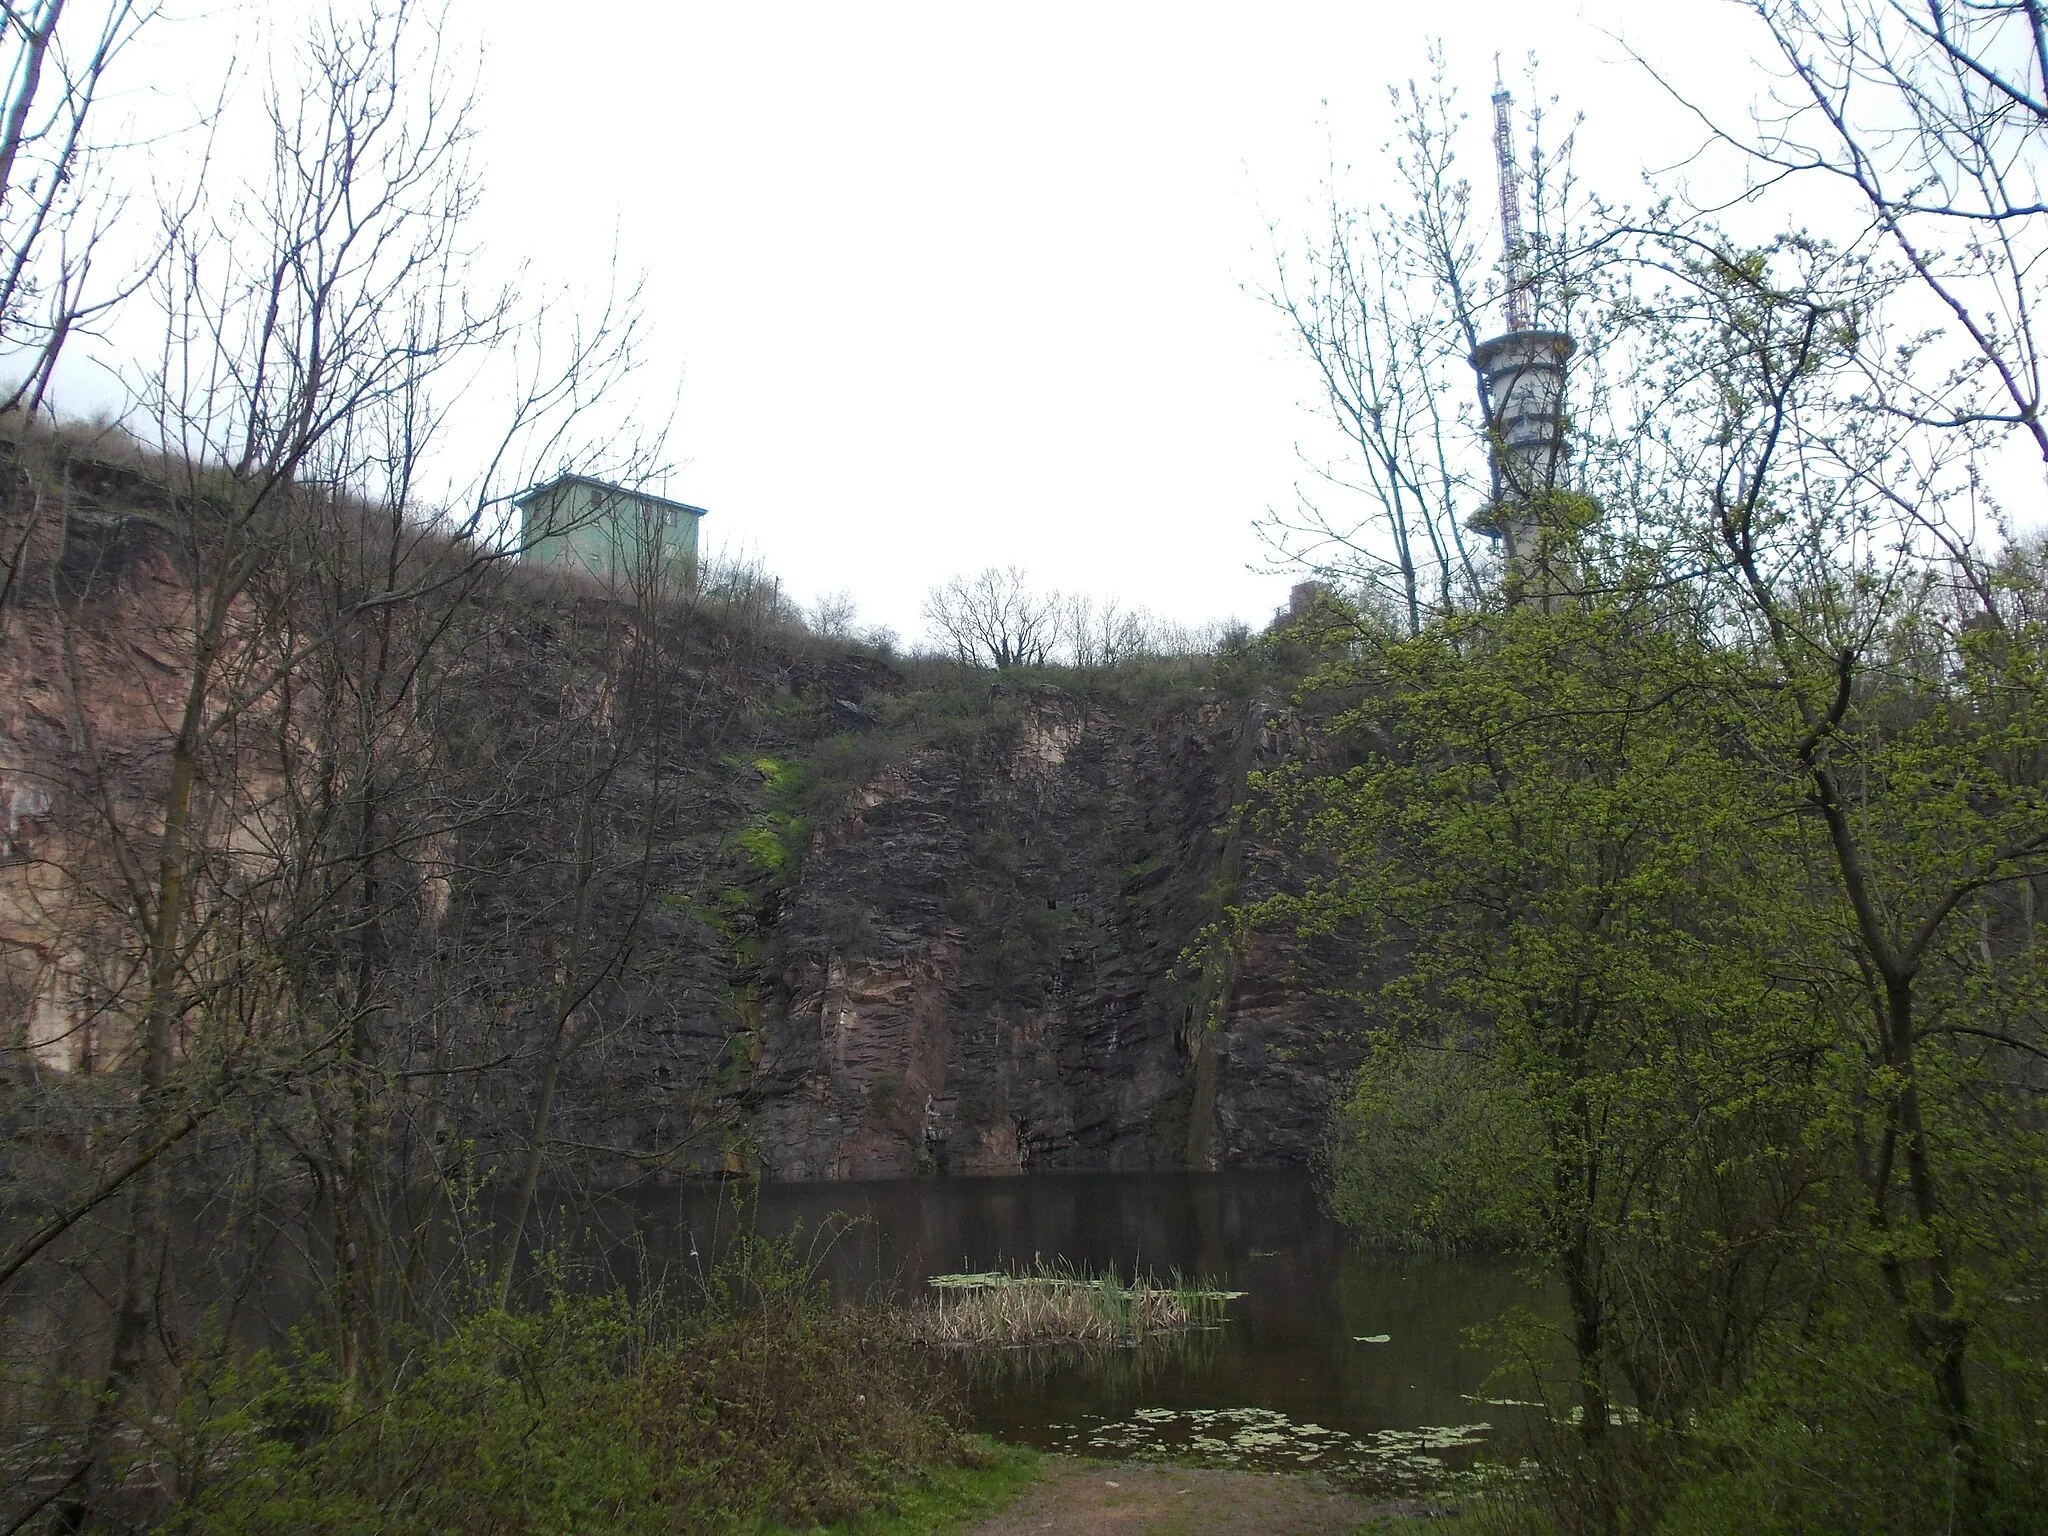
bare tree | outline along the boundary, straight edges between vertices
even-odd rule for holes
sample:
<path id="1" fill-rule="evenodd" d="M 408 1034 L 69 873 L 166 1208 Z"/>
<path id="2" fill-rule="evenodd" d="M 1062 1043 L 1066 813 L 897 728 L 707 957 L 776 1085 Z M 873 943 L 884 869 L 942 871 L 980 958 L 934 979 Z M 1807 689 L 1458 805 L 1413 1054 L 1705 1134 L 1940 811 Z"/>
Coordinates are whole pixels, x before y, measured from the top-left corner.
<path id="1" fill-rule="evenodd" d="M 1144 609 L 1123 606 L 1114 596 L 1097 601 L 1082 593 L 1067 598 L 1061 620 L 1066 651 L 1073 665 L 1085 669 L 1113 669 L 1153 650 L 1156 623 Z"/>
<path id="2" fill-rule="evenodd" d="M 2043 262 L 2048 260 L 2048 194 L 2042 182 L 2044 133 L 2048 127 L 2048 16 L 2034 0 L 1994 0 L 1960 5 L 1928 0 L 1745 0 L 1774 58 L 1775 77 L 1765 99 L 1739 124 L 1718 121 L 1644 60 L 1676 99 L 1749 169 L 1742 186 L 1717 201 L 1694 194 L 1686 209 L 1697 225 L 1734 203 L 1789 192 L 1802 199 L 1801 222 L 1840 215 L 1831 230 L 1845 258 L 1865 263 L 1872 284 L 1883 278 L 1888 301 L 1850 317 L 1862 332 L 1853 363 L 1864 379 L 1863 406 L 1949 438 L 1944 457 L 1973 462 L 1976 482 L 1965 491 L 1894 504 L 1953 564 L 1988 620 L 1997 621 L 1989 574 L 1995 545 L 2013 534 L 1988 454 L 2017 443 L 2048 464 L 2048 401 L 2038 320 Z"/>
<path id="3" fill-rule="evenodd" d="M 99 1208 L 120 1200 L 107 1351 L 68 1469 L 30 1496 L 78 1528 L 114 1497 L 114 1445 L 160 1339 L 173 1149 L 224 1110 L 290 1148 L 313 1173 L 328 1217 L 336 1355 L 348 1380 L 375 1374 L 394 1118 L 389 1074 L 414 1053 L 400 1028 L 408 976 L 395 935 L 442 930 L 445 848 L 491 810 L 490 791 L 468 804 L 432 792 L 448 764 L 432 728 L 469 607 L 506 562 L 494 510 L 535 461 L 570 451 L 583 403 L 634 366 L 632 315 L 606 310 L 551 353 L 531 348 L 546 331 L 509 290 L 479 293 L 470 284 L 470 88 L 442 52 L 438 22 L 402 1 L 316 22 L 293 75 L 279 75 L 268 94 L 269 172 L 212 219 L 178 223 L 154 288 L 166 318 L 164 349 L 139 393 L 156 452 L 144 485 L 183 595 L 147 629 L 157 672 L 145 690 L 167 725 L 160 743 L 109 739 L 96 620 L 57 577 L 76 558 L 54 553 L 49 608 L 72 716 L 72 763 L 59 785 L 81 801 L 96 859 L 51 872 L 100 915 L 71 942 L 117 956 L 100 1010 L 113 1071 L 132 1083 L 132 1113 L 93 1138 L 100 1167 L 0 1262 L 4 1285 Z M 485 367 L 517 381 L 503 444 L 453 510 L 423 500 L 419 476 L 452 406 Z"/>
<path id="4" fill-rule="evenodd" d="M 1714 130 L 1772 177 L 1820 178 L 1848 192 L 1870 217 L 1864 236 L 1896 257 L 1936 304 L 1962 366 L 1950 373 L 1909 352 L 1872 373 L 1885 405 L 1920 421 L 1953 429 L 1988 422 L 2017 431 L 2048 461 L 2048 421 L 2043 421 L 2043 358 L 2033 324 L 2043 259 L 2042 215 L 2048 211 L 2039 146 L 2048 124 L 2048 18 L 2033 0 L 1994 0 L 1958 6 L 1939 0 L 1842 0 L 1821 4 L 1759 0 L 1751 6 L 1780 58 L 1780 83 L 1747 130 Z"/>
<path id="5" fill-rule="evenodd" d="M 595 1037 L 607 1002 L 625 982 L 639 948 L 653 887 L 657 837 L 676 799 L 676 786 L 663 771 L 663 741 L 675 728 L 668 691 L 671 630 L 667 612 L 681 595 L 670 582 L 661 524 L 649 523 L 610 585 L 614 608 L 626 617 L 609 634 L 592 705 L 578 721 L 582 764 L 576 781 L 574 830 L 567 862 L 568 915 L 544 1006 L 545 1041 L 524 1154 L 500 1230 L 493 1272 L 494 1297 L 501 1308 L 509 1301 L 530 1213 L 549 1152 L 554 1105 L 566 1063 Z M 638 835 L 606 837 L 607 824 L 623 819 Z M 592 667 L 587 659 L 578 669 L 586 694 Z M 674 639 L 686 644 L 686 623 Z M 633 776 L 634 764 L 654 766 Z M 629 774 L 638 781 L 620 793 Z M 620 800 L 631 807 L 622 819 Z"/>
<path id="6" fill-rule="evenodd" d="M 960 661 L 1003 669 L 1044 665 L 1051 660 L 1059 643 L 1062 605 L 1058 592 L 1036 592 L 1020 567 L 990 568 L 973 577 L 957 577 L 929 592 L 922 612 L 933 636 Z"/>
<path id="7" fill-rule="evenodd" d="M 1365 210 L 1346 203 L 1335 159 L 1325 174 L 1319 232 L 1291 251 L 1274 229 L 1274 285 L 1261 295 L 1282 319 L 1316 381 L 1313 411 L 1333 427 L 1342 452 L 1298 449 L 1321 489 L 1297 486 L 1294 507 L 1269 512 L 1260 531 L 1284 564 L 1318 571 L 1345 586 L 1366 586 L 1397 604 L 1410 631 L 1479 593 L 1482 563 L 1466 520 L 1493 499 L 1485 393 L 1471 360 L 1506 295 L 1507 273 L 1489 275 L 1470 182 L 1459 168 L 1456 143 L 1463 116 L 1443 52 L 1432 49 L 1428 79 L 1389 91 L 1399 136 L 1382 154 L 1397 197 Z M 1528 192 L 1528 231 L 1516 253 L 1514 280 L 1530 324 L 1570 332 L 1587 297 L 1594 235 L 1581 228 L 1587 215 L 1572 169 L 1572 133 L 1549 144 L 1541 105 L 1525 114 L 1528 153 L 1520 160 L 1517 193 Z"/>
<path id="8" fill-rule="evenodd" d="M 18 376 L 0 395 L 0 414 L 24 408 L 31 416 L 46 408 L 53 377 L 70 341 L 108 318 L 147 281 L 165 250 L 159 242 L 130 259 L 109 261 L 107 247 L 131 200 L 117 180 L 122 153 L 100 133 L 105 86 L 128 47 L 161 13 L 156 0 L 109 0 L 97 7 L 64 0 L 34 0 L 0 10 L 0 76 L 6 80 L 0 106 L 0 353 Z M 31 511 L 0 560 L 0 636 L 51 487 L 30 478 L 21 487 Z"/>
<path id="9" fill-rule="evenodd" d="M 1327 488 L 1364 499 L 1363 516 L 1336 514 L 1298 485 L 1292 513 L 1274 513 L 1264 526 L 1268 539 L 1290 563 L 1356 567 L 1365 581 L 1386 586 L 1404 607 L 1411 630 L 1476 578 L 1460 524 L 1458 501 L 1470 482 L 1458 444 L 1459 360 L 1477 345 L 1482 270 L 1470 230 L 1470 184 L 1454 172 L 1455 90 L 1445 82 L 1442 61 L 1436 57 L 1428 91 L 1413 81 L 1394 100 L 1405 142 L 1393 161 L 1409 203 L 1401 214 L 1385 203 L 1365 215 L 1344 204 L 1333 162 L 1325 176 L 1324 229 L 1306 248 L 1298 271 L 1275 233 L 1275 282 L 1264 298 L 1282 316 L 1320 385 L 1319 413 L 1334 424 L 1349 453 L 1338 463 L 1302 454 Z"/>
<path id="10" fill-rule="evenodd" d="M 2048 864 L 2038 759 L 1992 745 L 2040 725 L 2039 652 L 2019 663 L 2028 623 L 2009 586 L 2016 563 L 1996 494 L 1998 457 L 2011 445 L 2048 459 L 2037 321 L 2048 225 L 2040 178 L 2048 148 L 2042 6 L 2020 3 L 1951 6 L 1931 0 L 1751 4 L 1780 68 L 1774 91 L 1741 129 L 1701 120 L 1747 163 L 1740 199 L 1795 196 L 1794 233 L 1746 244 L 1717 227 L 1724 205 L 1695 197 L 1665 206 L 1642 254 L 1671 284 L 1643 306 L 1672 371 L 1664 415 L 1690 453 L 1691 538 L 1714 618 L 1740 645 L 1756 718 L 1749 750 L 1777 767 L 1816 832 L 1814 859 L 1842 958 L 1817 967 L 1821 984 L 1839 990 L 1868 1076 L 1845 1160 L 1861 1182 L 1870 1256 L 1907 1346 L 1925 1369 L 1959 1478 L 1957 1522 L 1974 1529 L 1990 1498 L 1984 1411 L 1977 1393 L 1987 1319 L 1975 1300 L 2003 1260 L 1996 1219 L 1975 1204 L 1977 1168 L 1947 1120 L 1972 1093 L 1998 1104 L 2021 1084 L 1984 1084 L 1982 1063 L 1954 1053 L 1953 1030 L 1971 1030 L 2024 1057 L 2041 1055 L 2038 1013 L 2002 1001 L 2039 983 L 2029 955 L 1999 955 L 1986 935 L 1988 903 L 2011 891 L 2024 913 Z M 1845 212 L 1831 241 L 1807 232 L 1813 206 Z M 1917 712 L 1942 724 L 1923 741 L 1901 725 Z M 1966 1024 L 1966 997 L 2002 1000 Z"/>
<path id="11" fill-rule="evenodd" d="M 829 638 L 842 639 L 851 637 L 855 632 L 855 623 L 858 613 L 857 605 L 850 593 L 840 590 L 821 594 L 811 606 L 806 616 L 806 622 L 815 633 Z"/>
<path id="12" fill-rule="evenodd" d="M 0 71 L 4 71 L 6 96 L 0 104 L 0 345 L 22 373 L 0 408 L 41 410 L 60 357 L 75 334 L 102 318 L 139 288 L 155 258 L 146 254 L 138 267 L 103 271 L 105 240 L 125 210 L 129 197 L 115 183 L 112 146 L 97 137 L 108 80 L 131 43 L 162 14 L 157 0 L 111 0 L 82 6 L 72 0 L 33 0 L 0 13 Z"/>

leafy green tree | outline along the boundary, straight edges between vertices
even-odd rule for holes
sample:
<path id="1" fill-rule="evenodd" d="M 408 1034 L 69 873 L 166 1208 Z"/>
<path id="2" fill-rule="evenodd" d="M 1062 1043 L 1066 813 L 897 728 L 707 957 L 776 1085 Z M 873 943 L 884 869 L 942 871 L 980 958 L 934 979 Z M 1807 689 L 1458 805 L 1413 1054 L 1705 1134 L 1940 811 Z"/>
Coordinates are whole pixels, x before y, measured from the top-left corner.
<path id="1" fill-rule="evenodd" d="M 1828 1021 L 1772 967 L 1781 804 L 1729 736 L 1712 654 L 1644 600 L 1617 598 L 1454 620 L 1326 670 L 1317 685 L 1348 697 L 1327 728 L 1356 758 L 1335 775 L 1299 764 L 1265 778 L 1267 816 L 1301 834 L 1309 877 L 1239 918 L 1358 938 L 1364 958 L 1355 993 L 1378 1039 L 1355 1096 L 1350 1213 L 1387 1236 L 1441 1245 L 1505 1238 L 1561 1282 L 1567 1304 L 1579 1436 L 1592 1449 L 1606 1438 L 1622 1382 L 1645 1413 L 1676 1423 L 1702 1388 L 1728 1380 L 1771 1301 L 1765 1253 L 1802 1183 L 1804 1102 L 1828 1049 Z M 1689 1312 L 1704 1290 L 1727 1300 L 1711 1327 Z M 1359 1144 L 1386 1149 L 1370 1166 L 1355 1160 Z"/>
<path id="2" fill-rule="evenodd" d="M 1861 1191 L 1828 1230 L 1830 1242 L 1874 1266 L 1904 1342 L 1926 1371 L 1956 1474 L 1961 1525 L 1987 1529 L 2019 1444 L 1987 1447 L 1973 1351 L 2007 1329 L 1998 1298 L 2026 1290 L 2046 1254 L 2036 1198 L 2048 1166 L 2039 1132 L 2039 1062 L 2048 1057 L 2032 911 L 2035 884 L 2048 869 L 2048 634 L 2036 598 L 2040 573 L 2021 551 L 1986 562 L 1958 535 L 1955 485 L 1975 480 L 1979 444 L 1966 438 L 1928 444 L 1924 422 L 1886 411 L 1870 391 L 1863 335 L 1885 294 L 1866 269 L 1806 241 L 1768 253 L 1726 253 L 1689 268 L 1703 310 L 1686 352 L 1705 388 L 1718 463 L 1693 540 L 1706 572 L 1701 602 L 1727 655 L 1735 736 L 1798 812 L 1801 875 L 1814 916 L 1798 947 L 1814 994 L 1835 1013 L 1856 1065 L 1815 1134 L 1835 1151 Z"/>
<path id="3" fill-rule="evenodd" d="M 1569 581 L 1511 571 L 1469 600 L 1510 611 L 1410 619 L 1411 638 L 1326 670 L 1313 697 L 1354 766 L 1336 774 L 1307 757 L 1268 781 L 1271 813 L 1308 852 L 1295 889 L 1238 917 L 1357 938 L 1364 957 L 1355 993 L 1379 1034 L 1333 1152 L 1339 1210 L 1378 1241 L 1440 1245 L 1509 1241 L 1553 1268 L 1570 1300 L 1583 1437 L 1596 1444 L 1615 1383 L 1699 1456 L 1693 1467 L 1749 1528 L 2030 1529 L 2047 1467 L 2043 1382 L 2048 994 L 2035 912 L 2048 866 L 2048 603 L 2041 551 L 2015 539 L 2016 463 L 2048 450 L 2040 402 L 2041 153 L 2048 140 L 2041 6 L 2001 1 L 1958 9 L 1925 0 L 1758 1 L 1747 8 L 1779 75 L 1741 127 L 1706 129 L 1757 174 L 1721 197 L 1697 182 L 1635 214 L 1603 204 L 1575 311 L 1570 433 Z M 1342 291 L 1346 325 L 1405 311 L 1368 284 Z M 1736 208 L 1776 237 L 1728 237 Z M 1823 235 L 1805 222 L 1848 208 Z"/>

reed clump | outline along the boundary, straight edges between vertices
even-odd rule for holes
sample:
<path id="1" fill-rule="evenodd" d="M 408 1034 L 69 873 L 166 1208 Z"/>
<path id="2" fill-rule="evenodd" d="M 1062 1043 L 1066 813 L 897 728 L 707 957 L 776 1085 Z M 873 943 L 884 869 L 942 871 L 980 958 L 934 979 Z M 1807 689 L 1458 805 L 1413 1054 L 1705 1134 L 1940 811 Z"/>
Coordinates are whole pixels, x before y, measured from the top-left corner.
<path id="1" fill-rule="evenodd" d="M 1036 1258 L 1028 1269 L 937 1275 L 928 1282 L 937 1295 L 911 1312 L 913 1335 L 929 1345 L 958 1348 L 1052 1345 L 1128 1346 L 1166 1335 L 1221 1326 L 1228 1302 L 1245 1294 L 1174 1274 L 1164 1283 L 1148 1275 L 1121 1276 L 1114 1267 L 1099 1271 Z"/>

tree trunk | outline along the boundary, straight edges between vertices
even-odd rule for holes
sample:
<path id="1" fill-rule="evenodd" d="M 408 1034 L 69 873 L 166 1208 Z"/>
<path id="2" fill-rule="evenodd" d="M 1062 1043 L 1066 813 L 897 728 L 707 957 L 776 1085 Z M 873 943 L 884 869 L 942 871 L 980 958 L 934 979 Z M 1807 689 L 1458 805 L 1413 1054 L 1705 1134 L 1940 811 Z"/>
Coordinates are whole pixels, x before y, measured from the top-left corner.
<path id="1" fill-rule="evenodd" d="M 180 1006 L 181 954 L 191 816 L 208 691 L 224 613 L 216 595 L 197 642 L 166 793 L 154 912 L 146 930 L 146 1002 L 137 1041 L 136 1145 L 145 1149 L 162 1141 L 171 1119 L 165 1097 Z M 130 1183 L 108 1364 L 81 1447 L 74 1483 L 80 1492 L 58 1510 L 59 1529 L 84 1531 L 99 1495 L 98 1478 L 119 1417 L 140 1374 L 149 1325 L 150 1272 L 167 1239 L 164 1209 L 166 1170 L 163 1158 L 152 1158 Z"/>

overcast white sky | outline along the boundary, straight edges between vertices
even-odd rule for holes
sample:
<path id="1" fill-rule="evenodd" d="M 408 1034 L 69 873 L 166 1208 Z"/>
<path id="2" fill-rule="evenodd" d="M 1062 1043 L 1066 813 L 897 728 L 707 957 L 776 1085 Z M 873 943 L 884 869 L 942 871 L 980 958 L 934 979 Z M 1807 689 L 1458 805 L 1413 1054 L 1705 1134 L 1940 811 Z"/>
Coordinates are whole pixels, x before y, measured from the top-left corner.
<path id="1" fill-rule="evenodd" d="M 1388 131 L 1387 87 L 1425 69 L 1428 41 L 1441 37 L 1474 113 L 1469 166 L 1484 204 L 1493 196 L 1483 121 L 1497 51 L 1514 77 L 1530 49 L 1542 57 L 1544 86 L 1587 117 L 1579 159 L 1597 182 L 1628 196 L 1645 165 L 1682 158 L 1699 134 L 1613 39 L 1617 33 L 1704 95 L 1735 111 L 1757 86 L 1743 10 L 1725 0 L 1463 0 L 1459 5 L 1272 3 L 672 3 L 453 0 L 453 24 L 483 42 L 484 246 L 554 276 L 598 281 L 616 243 L 625 268 L 644 271 L 659 374 L 681 390 L 669 494 L 708 507 L 707 544 L 756 552 L 800 600 L 844 588 L 868 621 L 917 637 L 922 594 L 950 574 L 1015 562 L 1045 584 L 1115 596 L 1189 623 L 1235 615 L 1260 623 L 1283 598 L 1290 576 L 1267 571 L 1253 521 L 1293 497 L 1310 384 L 1271 315 L 1250 292 L 1271 273 L 1268 222 L 1303 227 L 1332 142 L 1370 198 L 1373 160 Z"/>

